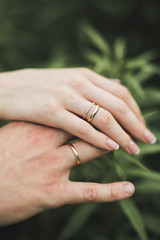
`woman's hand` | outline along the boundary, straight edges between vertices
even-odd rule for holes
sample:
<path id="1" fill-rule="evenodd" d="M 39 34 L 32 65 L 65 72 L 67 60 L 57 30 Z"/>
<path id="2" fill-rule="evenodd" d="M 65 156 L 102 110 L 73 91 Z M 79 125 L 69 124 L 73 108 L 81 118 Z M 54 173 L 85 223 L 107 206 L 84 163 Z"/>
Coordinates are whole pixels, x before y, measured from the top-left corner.
<path id="1" fill-rule="evenodd" d="M 120 182 L 108 184 L 87 183 L 79 182 L 71 182 L 69 179 L 70 169 L 76 165 L 76 161 L 73 153 L 68 145 L 63 145 L 67 140 L 71 139 L 71 135 L 60 130 L 30 123 L 20 122 L 13 122 L 0 129 L 0 140 L 1 144 L 0 151 L 0 226 L 14 223 L 28 218 L 45 210 L 59 207 L 65 204 L 84 203 L 106 202 L 119 200 L 130 197 L 134 192 L 134 186 L 128 182 Z M 107 152 L 96 148 L 80 140 L 74 143 L 74 145 L 79 155 L 82 164 Z"/>
<path id="2" fill-rule="evenodd" d="M 80 138 L 93 145 L 102 149 L 111 150 L 118 149 L 119 145 L 126 151 L 131 154 L 137 154 L 140 150 L 130 137 L 132 136 L 146 143 L 154 143 L 156 139 L 152 133 L 147 129 L 143 121 L 140 110 L 135 101 L 125 87 L 114 81 L 105 78 L 85 68 L 78 68 L 76 69 L 49 69 L 45 70 L 41 69 L 29 69 L 5 73 L 0 73 L 0 118 L 11 120 L 22 120 L 34 122 L 62 129 Z M 81 118 L 92 105 L 92 101 L 101 106 L 100 109 L 92 121 L 92 125 Z M 88 114 L 90 117 L 91 111 Z"/>

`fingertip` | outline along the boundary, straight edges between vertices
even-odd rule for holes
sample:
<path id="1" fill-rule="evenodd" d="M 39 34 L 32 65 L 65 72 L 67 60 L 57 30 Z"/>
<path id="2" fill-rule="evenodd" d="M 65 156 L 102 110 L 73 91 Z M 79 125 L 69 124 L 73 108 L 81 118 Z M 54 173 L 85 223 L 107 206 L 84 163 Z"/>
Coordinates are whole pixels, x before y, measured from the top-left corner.
<path id="1" fill-rule="evenodd" d="M 124 193 L 128 196 L 132 196 L 134 194 L 135 190 L 135 188 L 133 184 L 129 182 L 125 183 L 123 187 L 124 187 Z"/>
<path id="2" fill-rule="evenodd" d="M 133 184 L 129 182 L 125 181 L 123 182 L 117 182 L 113 183 L 110 185 L 111 189 L 110 190 L 112 194 L 110 194 L 111 196 L 109 201 L 119 201 L 130 197 L 134 194 L 135 190 L 135 188 Z"/>
<path id="3" fill-rule="evenodd" d="M 109 150 L 118 150 L 119 148 L 119 144 L 112 140 L 113 139 L 108 138 L 106 141 L 107 145 L 107 149 L 109 146 Z"/>

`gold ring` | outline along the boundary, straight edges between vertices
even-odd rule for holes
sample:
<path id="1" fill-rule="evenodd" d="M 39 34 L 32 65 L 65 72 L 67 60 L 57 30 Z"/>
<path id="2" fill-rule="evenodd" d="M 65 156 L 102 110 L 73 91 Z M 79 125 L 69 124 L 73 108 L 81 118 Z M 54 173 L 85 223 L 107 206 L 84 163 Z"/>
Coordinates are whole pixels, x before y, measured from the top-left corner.
<path id="1" fill-rule="evenodd" d="M 77 165 L 80 165 L 80 159 L 76 150 L 72 143 L 70 143 L 69 146 L 71 149 L 75 157 Z"/>
<path id="2" fill-rule="evenodd" d="M 87 115 L 92 108 L 95 104 L 95 102 L 93 102 L 91 107 L 87 110 L 83 116 L 83 119 L 85 119 Z"/>
<path id="3" fill-rule="evenodd" d="M 99 110 L 99 105 L 96 105 L 95 109 L 88 119 L 86 120 L 90 123 L 91 122 Z"/>

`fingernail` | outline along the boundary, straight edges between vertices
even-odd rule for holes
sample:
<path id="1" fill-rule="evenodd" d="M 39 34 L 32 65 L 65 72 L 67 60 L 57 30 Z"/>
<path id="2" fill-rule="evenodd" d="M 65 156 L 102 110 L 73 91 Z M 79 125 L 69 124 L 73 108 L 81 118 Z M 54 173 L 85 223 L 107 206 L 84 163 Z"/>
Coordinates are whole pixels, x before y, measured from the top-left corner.
<path id="1" fill-rule="evenodd" d="M 130 194 L 132 194 L 134 191 L 134 186 L 131 184 L 126 184 L 124 187 L 124 189 L 125 193 Z"/>
<path id="2" fill-rule="evenodd" d="M 136 154 L 136 155 L 140 153 L 140 150 L 138 146 L 132 141 L 130 141 L 129 146 L 129 151 L 130 149 L 131 153 Z"/>
<path id="3" fill-rule="evenodd" d="M 107 141 L 106 141 L 108 146 L 112 149 L 117 150 L 119 149 L 119 145 L 114 141 L 111 139 L 107 139 Z"/>
<path id="4" fill-rule="evenodd" d="M 141 123 L 145 124 L 144 118 L 141 116 L 139 119 Z"/>
<path id="5" fill-rule="evenodd" d="M 144 135 L 145 138 L 149 143 L 154 144 L 155 143 L 157 139 L 156 138 L 149 130 L 145 130 Z"/>

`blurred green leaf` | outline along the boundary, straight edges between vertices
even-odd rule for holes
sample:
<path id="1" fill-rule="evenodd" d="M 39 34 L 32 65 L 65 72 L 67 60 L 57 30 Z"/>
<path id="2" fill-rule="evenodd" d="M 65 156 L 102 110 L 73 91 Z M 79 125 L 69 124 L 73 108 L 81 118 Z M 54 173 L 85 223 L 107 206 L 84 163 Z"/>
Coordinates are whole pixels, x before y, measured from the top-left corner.
<path id="1" fill-rule="evenodd" d="M 149 193 L 153 194 L 155 193 L 159 194 L 160 192 L 160 182 L 156 182 L 155 180 L 155 182 L 151 180 L 145 180 L 147 181 L 143 181 L 141 182 L 136 184 L 136 191 L 139 191 L 139 193 Z"/>
<path id="2" fill-rule="evenodd" d="M 152 144 L 148 145 L 150 144 L 146 145 L 147 144 L 140 145 L 141 147 L 141 151 L 140 156 L 146 154 L 155 154 L 160 152 L 160 144 L 158 143 L 156 144 L 150 145 Z"/>
<path id="3" fill-rule="evenodd" d="M 134 168 L 128 169 L 130 168 L 126 169 L 126 174 L 129 176 L 139 177 L 148 178 L 151 180 L 158 181 L 159 183 L 160 179 L 160 174 L 152 171 L 149 172 L 141 170 L 136 168 Z"/>
<path id="4" fill-rule="evenodd" d="M 86 36 L 87 36 L 91 43 L 101 51 L 101 53 L 107 54 L 109 57 L 111 54 L 110 47 L 106 40 L 107 39 L 104 39 L 99 33 L 98 35 L 96 30 L 95 32 L 95 29 L 90 25 L 86 23 L 82 24 L 81 25 L 82 31 L 83 31 Z"/>
<path id="5" fill-rule="evenodd" d="M 127 199 L 120 201 L 119 204 L 122 209 L 124 213 L 127 217 L 131 223 L 133 227 L 138 234 L 141 240 L 147 240 L 148 238 L 146 234 L 145 228 L 142 217 L 141 216 L 137 208 L 131 199 Z"/>
<path id="6" fill-rule="evenodd" d="M 113 49 L 114 49 L 114 54 L 116 61 L 118 61 L 124 59 L 126 51 L 126 43 L 123 39 L 117 38 L 115 41 Z"/>
<path id="7" fill-rule="evenodd" d="M 141 169 L 145 171 L 150 172 L 150 170 L 145 166 L 143 166 L 145 165 L 141 163 L 139 159 L 138 161 L 137 158 L 130 155 L 126 155 L 128 156 L 126 157 L 128 161 L 129 161 Z"/>
<path id="8" fill-rule="evenodd" d="M 157 55 L 157 51 L 155 50 L 151 50 L 132 59 L 128 59 L 126 63 L 126 69 L 131 69 L 140 68 L 147 64 L 148 63 L 153 60 L 155 60 L 155 56 Z"/>
<path id="9" fill-rule="evenodd" d="M 109 240 L 109 239 L 105 237 L 107 236 L 103 236 L 98 233 L 95 232 L 93 228 L 92 230 L 88 231 L 87 230 L 87 234 L 85 234 L 87 240 Z"/>
<path id="10" fill-rule="evenodd" d="M 160 233 L 160 218 L 151 214 L 147 213 L 143 214 L 143 216 L 144 222 L 147 228 L 151 231 L 158 234 L 159 237 Z"/>
<path id="11" fill-rule="evenodd" d="M 90 204 L 92 205 L 83 205 L 79 207 L 76 211 L 77 212 L 72 213 L 72 215 L 68 221 L 68 222 L 64 228 L 62 230 L 60 234 L 57 239 L 58 240 L 65 240 L 69 239 L 75 235 L 75 233 L 79 231 L 83 226 L 89 218 L 94 211 L 98 208 L 98 205 L 94 204 Z"/>

